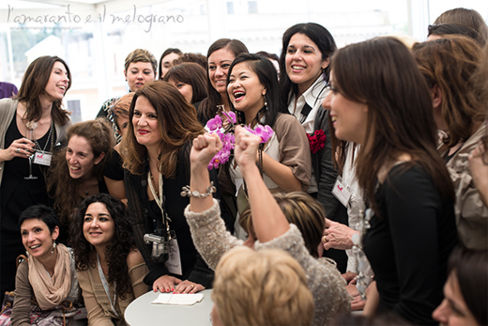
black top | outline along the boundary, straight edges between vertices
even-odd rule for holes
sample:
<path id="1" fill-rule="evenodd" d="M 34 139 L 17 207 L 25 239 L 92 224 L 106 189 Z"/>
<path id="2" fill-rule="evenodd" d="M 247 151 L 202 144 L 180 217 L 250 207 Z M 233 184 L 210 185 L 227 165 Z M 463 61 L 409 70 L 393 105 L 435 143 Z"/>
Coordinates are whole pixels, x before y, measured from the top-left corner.
<path id="1" fill-rule="evenodd" d="M 17 224 L 20 213 L 26 208 L 32 205 L 39 204 L 49 205 L 50 203 L 47 193 L 44 175 L 46 169 L 37 164 L 32 163 L 32 175 L 38 179 L 26 180 L 25 177 L 29 176 L 29 160 L 25 158 L 14 157 L 11 161 L 5 161 L 4 168 L 3 178 L 0 190 L 1 206 L 1 227 L 2 231 L 14 232 L 20 238 L 20 232 Z M 14 118 L 8 128 L 5 137 L 5 148 L 9 147 L 13 141 L 23 137 L 17 127 L 16 119 Z M 49 130 L 45 135 L 36 141 L 43 150 L 49 137 Z M 50 137 L 56 137 L 52 133 Z"/>
<path id="2" fill-rule="evenodd" d="M 124 171 L 122 167 L 123 161 L 120 155 L 117 151 L 112 149 L 111 153 L 108 158 L 108 159 L 105 164 L 104 171 L 103 173 L 105 177 L 109 178 L 113 180 L 122 181 L 124 178 Z"/>
<path id="3" fill-rule="evenodd" d="M 144 244 L 143 237 L 145 233 L 152 233 L 162 224 L 161 212 L 155 201 L 149 201 L 147 194 L 147 167 L 142 175 L 135 175 L 125 170 L 124 180 L 128 203 L 128 207 L 136 245 L 143 256 L 149 269 L 149 273 L 143 281 L 151 286 L 156 279 L 165 274 L 172 275 L 183 280 L 187 279 L 200 284 L 210 289 L 213 281 L 213 271 L 207 266 L 194 246 L 189 228 L 184 215 L 184 209 L 189 203 L 188 197 L 181 197 L 181 188 L 189 184 L 190 179 L 189 164 L 189 153 L 190 143 L 180 150 L 174 178 L 163 178 L 163 191 L 165 199 L 165 208 L 171 220 L 170 227 L 176 234 L 179 249 L 183 275 L 174 275 L 169 273 L 164 263 L 158 263 L 151 258 L 151 245 Z"/>
<path id="4" fill-rule="evenodd" d="M 417 165 L 398 164 L 391 169 L 384 183 L 379 185 L 376 192 L 376 200 L 381 216 L 374 215 L 370 221 L 371 227 L 364 236 L 363 243 L 365 252 L 374 272 L 380 299 L 379 310 L 392 310 L 407 320 L 415 324 L 435 324 L 431 316 L 432 312 L 441 303 L 443 296 L 442 289 L 447 277 L 447 261 L 451 251 L 457 242 L 457 237 L 453 202 L 441 198 L 430 177 L 423 168 Z"/>

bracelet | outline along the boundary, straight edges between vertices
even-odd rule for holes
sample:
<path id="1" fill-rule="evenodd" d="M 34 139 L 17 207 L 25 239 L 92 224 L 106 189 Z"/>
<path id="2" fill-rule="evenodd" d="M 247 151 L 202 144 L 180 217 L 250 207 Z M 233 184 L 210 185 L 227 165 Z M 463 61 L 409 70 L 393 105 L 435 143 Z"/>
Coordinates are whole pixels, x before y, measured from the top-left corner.
<path id="1" fill-rule="evenodd" d="M 184 197 L 188 197 L 205 198 L 212 194 L 216 192 L 216 188 L 213 183 L 213 181 L 212 181 L 207 189 L 205 193 L 201 193 L 195 190 L 193 191 L 192 192 L 189 185 L 182 187 L 181 196 Z"/>

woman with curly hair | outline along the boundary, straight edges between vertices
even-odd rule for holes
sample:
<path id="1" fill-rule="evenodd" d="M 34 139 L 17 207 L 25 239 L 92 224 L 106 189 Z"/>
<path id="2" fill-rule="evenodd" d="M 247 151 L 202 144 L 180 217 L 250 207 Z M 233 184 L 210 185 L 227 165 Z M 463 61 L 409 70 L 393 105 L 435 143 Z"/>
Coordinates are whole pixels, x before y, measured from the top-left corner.
<path id="1" fill-rule="evenodd" d="M 81 200 L 87 196 L 99 193 L 109 193 L 103 178 L 103 173 L 104 165 L 112 151 L 114 142 L 113 134 L 109 125 L 102 119 L 97 119 L 78 123 L 73 125 L 69 128 L 67 133 L 68 143 L 67 147 L 56 156 L 50 170 L 50 177 L 47 184 L 48 190 L 54 199 L 54 205 L 60 220 L 61 230 L 65 230 L 60 235 L 59 242 L 66 242 L 67 240 L 65 232 L 70 229 L 70 223 L 76 207 L 80 204 Z"/>
<path id="2" fill-rule="evenodd" d="M 81 204 L 72 229 L 73 247 L 75 258 L 78 278 L 88 315 L 88 324 L 100 326 L 125 325 L 124 312 L 130 302 L 148 291 L 148 287 L 142 281 L 148 271 L 141 254 L 135 247 L 126 213 L 125 206 L 118 200 L 107 194 L 98 194 L 85 199 Z"/>
<path id="3" fill-rule="evenodd" d="M 481 98 L 482 88 L 473 78 L 481 61 L 481 48 L 470 38 L 458 35 L 446 35 L 441 39 L 415 44 L 413 48 L 413 53 L 420 69 L 431 91 L 434 118 L 437 128 L 443 132 L 439 149 L 447 167 L 454 186 L 456 197 L 455 211 L 458 231 L 460 239 L 467 248 L 474 249 L 487 249 L 488 208 L 483 202 L 479 192 L 473 183 L 468 161 L 469 155 L 477 146 L 479 142 L 487 132 L 487 126 L 483 122 L 485 118 L 484 103 Z"/>

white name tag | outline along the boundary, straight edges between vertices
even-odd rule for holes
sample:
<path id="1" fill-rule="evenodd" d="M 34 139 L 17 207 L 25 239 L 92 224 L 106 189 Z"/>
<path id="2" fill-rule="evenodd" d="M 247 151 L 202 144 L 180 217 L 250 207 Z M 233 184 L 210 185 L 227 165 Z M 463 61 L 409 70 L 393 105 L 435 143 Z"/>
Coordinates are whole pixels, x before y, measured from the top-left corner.
<path id="1" fill-rule="evenodd" d="M 338 177 L 334 185 L 332 192 L 335 197 L 346 207 L 348 206 L 349 201 L 351 197 L 351 193 L 343 183 L 341 177 Z"/>
<path id="2" fill-rule="evenodd" d="M 40 165 L 46 166 L 50 166 L 52 158 L 52 154 L 49 152 L 39 150 L 35 152 L 34 157 L 34 163 Z"/>
<path id="3" fill-rule="evenodd" d="M 173 274 L 182 275 L 182 270 L 180 256 L 179 247 L 176 238 L 172 238 L 174 239 L 169 240 L 169 255 L 168 259 L 165 263 L 165 265 L 169 272 Z"/>

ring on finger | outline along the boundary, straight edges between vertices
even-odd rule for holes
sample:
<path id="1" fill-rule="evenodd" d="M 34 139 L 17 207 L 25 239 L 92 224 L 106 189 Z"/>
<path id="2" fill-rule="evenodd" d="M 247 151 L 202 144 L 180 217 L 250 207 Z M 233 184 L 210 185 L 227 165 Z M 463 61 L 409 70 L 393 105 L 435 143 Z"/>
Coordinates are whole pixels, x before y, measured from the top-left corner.
<path id="1" fill-rule="evenodd" d="M 20 148 L 16 148 L 15 151 L 17 153 L 18 153 L 22 150 Z"/>

